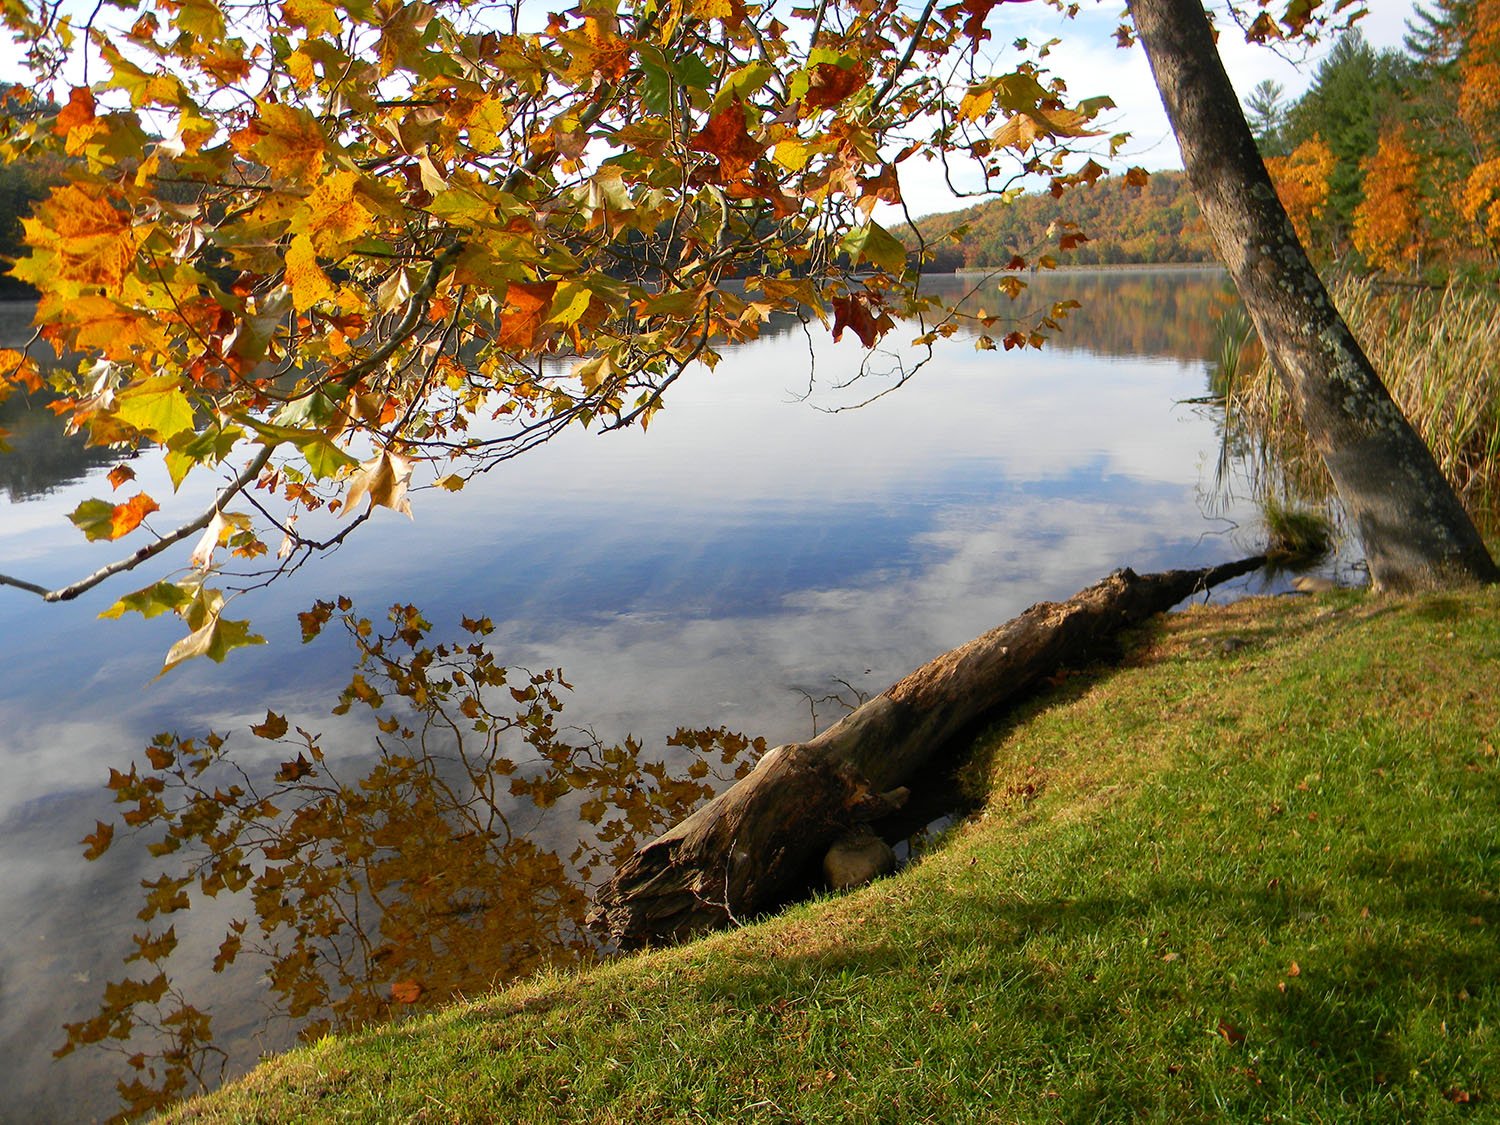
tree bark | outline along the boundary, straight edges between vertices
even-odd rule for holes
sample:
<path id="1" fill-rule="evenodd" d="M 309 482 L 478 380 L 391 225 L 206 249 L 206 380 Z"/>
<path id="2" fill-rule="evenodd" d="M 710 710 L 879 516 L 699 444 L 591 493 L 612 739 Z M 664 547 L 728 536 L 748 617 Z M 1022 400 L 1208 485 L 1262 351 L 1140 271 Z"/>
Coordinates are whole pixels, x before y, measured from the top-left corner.
<path id="1" fill-rule="evenodd" d="M 599 893 L 589 921 L 625 948 L 666 940 L 679 940 L 782 905 L 814 884 L 823 857 L 834 840 L 855 825 L 888 816 L 896 807 L 882 793 L 937 774 L 967 748 L 965 737 L 982 721 L 1064 666 L 1096 658 L 1103 643 L 1199 591 L 1259 567 L 1265 559 L 1258 557 L 1216 567 L 1140 576 L 1122 569 L 1063 603 L 1040 603 L 1006 624 L 926 664 L 807 743 L 782 745 L 768 752 L 751 774 L 628 859 Z"/>
<path id="2" fill-rule="evenodd" d="M 1201 0 L 1129 0 L 1129 9 L 1180 147 L 1188 179 L 1220 254 L 1315 447 L 1323 457 L 1365 551 L 1375 588 L 1403 592 L 1500 580 L 1500 574 L 1477 530 L 1425 445 L 1390 396 L 1329 297 L 1281 205 L 1216 50 Z"/>

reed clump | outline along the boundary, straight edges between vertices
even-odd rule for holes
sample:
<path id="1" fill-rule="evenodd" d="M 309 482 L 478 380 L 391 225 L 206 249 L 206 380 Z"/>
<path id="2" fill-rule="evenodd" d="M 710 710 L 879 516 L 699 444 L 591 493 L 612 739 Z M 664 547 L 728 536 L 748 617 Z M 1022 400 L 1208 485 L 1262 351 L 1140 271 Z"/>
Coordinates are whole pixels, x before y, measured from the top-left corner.
<path id="1" fill-rule="evenodd" d="M 1395 288 L 1366 279 L 1343 277 L 1330 287 L 1337 305 L 1387 387 L 1433 453 L 1439 465 L 1477 521 L 1491 529 L 1500 527 L 1500 337 L 1500 295 L 1492 288 L 1455 283 L 1442 290 Z M 1227 386 L 1227 411 L 1276 461 L 1280 475 L 1304 497 L 1324 497 L 1332 491 L 1324 466 L 1309 442 L 1289 398 L 1265 360 L 1252 370 L 1245 366 Z"/>

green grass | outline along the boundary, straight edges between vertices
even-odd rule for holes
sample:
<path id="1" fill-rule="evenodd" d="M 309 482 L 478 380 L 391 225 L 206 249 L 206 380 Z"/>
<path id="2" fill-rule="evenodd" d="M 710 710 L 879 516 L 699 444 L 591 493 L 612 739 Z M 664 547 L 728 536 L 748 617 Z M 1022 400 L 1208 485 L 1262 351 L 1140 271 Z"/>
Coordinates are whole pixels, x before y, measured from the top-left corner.
<path id="1" fill-rule="evenodd" d="M 320 1044 L 271 1060 L 242 1082 L 176 1112 L 177 1121 L 1205 1121 L 1480 1121 L 1500 1117 L 1500 700 L 1500 590 L 1399 603 L 1346 594 L 1250 602 L 1178 615 L 1141 639 L 1123 671 L 1076 676 L 982 741 L 972 778 L 990 794 L 985 812 L 899 876 L 697 944 L 615 962 L 580 975 L 541 978 L 435 1016 Z"/>

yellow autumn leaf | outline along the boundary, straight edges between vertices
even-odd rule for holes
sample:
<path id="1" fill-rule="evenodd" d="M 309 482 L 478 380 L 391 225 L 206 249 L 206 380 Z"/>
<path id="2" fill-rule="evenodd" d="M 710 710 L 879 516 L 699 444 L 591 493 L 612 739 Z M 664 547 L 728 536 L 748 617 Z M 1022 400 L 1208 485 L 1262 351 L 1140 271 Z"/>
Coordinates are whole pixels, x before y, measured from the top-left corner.
<path id="1" fill-rule="evenodd" d="M 23 220 L 27 242 L 39 252 L 32 260 L 19 263 L 15 274 L 45 290 L 58 280 L 99 287 L 109 294 L 118 293 L 146 232 L 134 228 L 132 214 L 117 206 L 106 189 L 69 184 L 54 189 L 50 197 L 35 206 L 34 217 Z"/>
<path id="2" fill-rule="evenodd" d="M 252 156 L 266 167 L 278 178 L 306 183 L 312 182 L 323 169 L 327 144 L 322 128 L 308 110 L 279 104 L 260 105 L 258 118 L 230 138 L 240 155 Z"/>
<path id="3" fill-rule="evenodd" d="M 361 176 L 354 172 L 342 171 L 324 177 L 306 199 L 306 211 L 293 226 L 293 230 L 307 235 L 314 250 L 319 254 L 337 256 L 343 253 L 369 231 L 374 217 L 357 194 Z"/>
<path id="4" fill-rule="evenodd" d="M 294 237 L 285 257 L 285 281 L 291 290 L 293 303 L 298 312 L 305 312 L 320 301 L 331 299 L 336 295 L 336 287 L 320 267 L 317 253 L 309 236 L 304 233 Z"/>

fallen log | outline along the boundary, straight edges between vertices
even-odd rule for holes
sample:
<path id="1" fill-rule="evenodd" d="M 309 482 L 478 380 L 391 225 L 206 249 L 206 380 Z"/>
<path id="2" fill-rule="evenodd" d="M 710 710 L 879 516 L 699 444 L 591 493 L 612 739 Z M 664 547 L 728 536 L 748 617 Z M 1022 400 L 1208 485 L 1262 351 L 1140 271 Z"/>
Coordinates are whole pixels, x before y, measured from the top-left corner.
<path id="1" fill-rule="evenodd" d="M 808 742 L 778 746 L 765 755 L 752 773 L 630 857 L 599 892 L 588 921 L 624 948 L 683 939 L 780 906 L 809 889 L 832 842 L 851 829 L 891 814 L 905 795 L 897 788 L 938 771 L 964 750 L 977 723 L 996 717 L 1002 707 L 1062 668 L 1096 660 L 1102 647 L 1119 633 L 1216 584 L 1259 568 L 1265 560 L 1259 556 L 1219 566 L 1139 576 L 1124 568 L 1062 603 L 1039 603 L 1007 623 L 927 663 Z"/>

